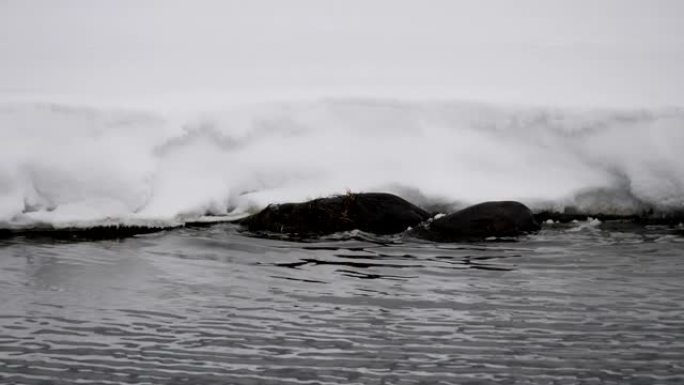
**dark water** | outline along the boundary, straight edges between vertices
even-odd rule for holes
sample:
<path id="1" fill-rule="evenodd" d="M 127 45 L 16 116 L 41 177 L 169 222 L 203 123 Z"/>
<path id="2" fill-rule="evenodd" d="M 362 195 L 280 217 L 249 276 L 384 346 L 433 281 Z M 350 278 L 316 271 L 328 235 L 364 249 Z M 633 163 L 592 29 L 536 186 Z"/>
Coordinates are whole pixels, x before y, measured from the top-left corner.
<path id="1" fill-rule="evenodd" d="M 238 234 L 229 224 L 200 229 L 185 229 L 114 241 L 66 243 L 15 238 L 0 243 L 0 384 L 439 384 L 684 384 L 684 237 L 667 228 L 546 228 L 538 235 L 515 242 L 434 245 L 362 238 L 303 243 L 249 238 Z"/>

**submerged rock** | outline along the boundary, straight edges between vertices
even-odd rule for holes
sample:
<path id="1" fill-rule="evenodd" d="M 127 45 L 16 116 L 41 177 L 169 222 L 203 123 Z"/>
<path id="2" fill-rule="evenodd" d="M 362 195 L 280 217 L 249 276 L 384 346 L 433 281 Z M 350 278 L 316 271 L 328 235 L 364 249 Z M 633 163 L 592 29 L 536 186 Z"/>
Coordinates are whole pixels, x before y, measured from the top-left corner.
<path id="1" fill-rule="evenodd" d="M 431 217 L 426 211 L 397 196 L 386 193 L 359 193 L 318 199 L 301 203 L 290 203 L 270 205 L 258 213 L 239 221 L 250 231 L 265 231 L 290 234 L 328 234 L 356 229 L 377 234 L 393 234 L 403 232 L 409 227 L 415 226 Z"/>
<path id="2" fill-rule="evenodd" d="M 433 241 L 442 242 L 457 241 L 467 239 L 480 239 L 490 237 L 500 237 L 517 236 L 525 233 L 539 230 L 540 226 L 535 220 L 532 211 L 523 204 L 515 201 L 496 201 L 492 202 L 486 202 L 471 206 L 457 212 L 437 218 L 409 231 L 409 235 Z"/>

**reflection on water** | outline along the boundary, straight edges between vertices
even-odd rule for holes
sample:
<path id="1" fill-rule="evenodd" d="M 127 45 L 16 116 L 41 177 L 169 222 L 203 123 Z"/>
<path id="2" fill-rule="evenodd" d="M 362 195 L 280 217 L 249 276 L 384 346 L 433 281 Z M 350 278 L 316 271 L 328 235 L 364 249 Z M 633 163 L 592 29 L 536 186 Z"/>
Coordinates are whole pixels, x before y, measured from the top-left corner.
<path id="1" fill-rule="evenodd" d="M 43 384 L 97 383 L 108 384 L 490 384 L 603 384 L 684 384 L 684 250 L 684 237 L 667 229 L 547 228 L 538 235 L 516 242 L 434 245 L 356 235 L 307 243 L 251 238 L 238 234 L 230 224 L 206 228 L 178 230 L 126 239 L 91 242 L 39 242 L 17 238 L 0 243 L 0 383 Z"/>

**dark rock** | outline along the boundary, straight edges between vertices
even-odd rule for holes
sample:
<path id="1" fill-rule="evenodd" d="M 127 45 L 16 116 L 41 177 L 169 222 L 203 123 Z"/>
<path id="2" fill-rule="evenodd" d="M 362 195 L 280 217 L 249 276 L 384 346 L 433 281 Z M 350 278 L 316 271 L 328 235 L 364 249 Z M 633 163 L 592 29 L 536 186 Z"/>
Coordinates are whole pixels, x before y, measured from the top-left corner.
<path id="1" fill-rule="evenodd" d="M 517 236 L 527 232 L 537 231 L 540 227 L 536 221 L 530 209 L 521 203 L 513 201 L 498 201 L 481 203 L 425 223 L 415 229 L 410 231 L 409 235 L 434 241 L 441 242 L 457 241 L 468 239 L 480 239 L 490 237 L 500 237 Z"/>
<path id="2" fill-rule="evenodd" d="M 365 193 L 351 194 L 319 199 L 301 203 L 291 203 L 270 205 L 258 213 L 240 221 L 241 225 L 254 232 L 263 231 L 291 234 L 328 234 L 356 229 L 377 234 L 391 234 L 403 232 L 410 226 L 415 226 L 430 217 L 426 211 L 395 195 L 384 193 Z"/>
<path id="3" fill-rule="evenodd" d="M 599 212 L 563 212 L 543 211 L 535 214 L 535 218 L 537 222 L 542 223 L 548 220 L 552 220 L 555 222 L 566 223 L 574 221 L 584 221 L 590 219 L 597 219 L 603 222 L 611 221 L 629 223 L 642 226 L 656 225 L 657 226 L 676 226 L 684 221 L 684 211 L 678 210 L 663 212 L 647 210 L 631 214 L 606 214 Z"/>
<path id="4" fill-rule="evenodd" d="M 29 228 L 7 229 L 0 229 L 0 240 L 5 239 L 20 238 L 24 241 L 32 240 L 40 242 L 87 242 L 103 240 L 111 240 L 122 239 L 135 236 L 141 234 L 148 234 L 163 231 L 172 228 L 133 226 L 114 226 L 104 225 L 86 228 L 61 228 L 43 227 Z"/>

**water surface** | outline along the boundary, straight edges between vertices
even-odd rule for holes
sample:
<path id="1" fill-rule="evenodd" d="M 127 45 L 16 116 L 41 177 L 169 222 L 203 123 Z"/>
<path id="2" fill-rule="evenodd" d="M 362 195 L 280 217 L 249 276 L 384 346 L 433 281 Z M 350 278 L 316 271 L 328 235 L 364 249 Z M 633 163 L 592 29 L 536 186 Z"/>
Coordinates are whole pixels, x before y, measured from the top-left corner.
<path id="1" fill-rule="evenodd" d="M 684 236 L 669 228 L 548 226 L 539 234 L 514 242 L 506 241 L 459 244 L 435 244 L 354 234 L 304 243 L 247 237 L 230 224 L 203 228 L 188 228 L 118 240 L 73 242 L 15 237 L 0 242 L 0 383 L 9 384 L 391 384 L 684 384 Z"/>

